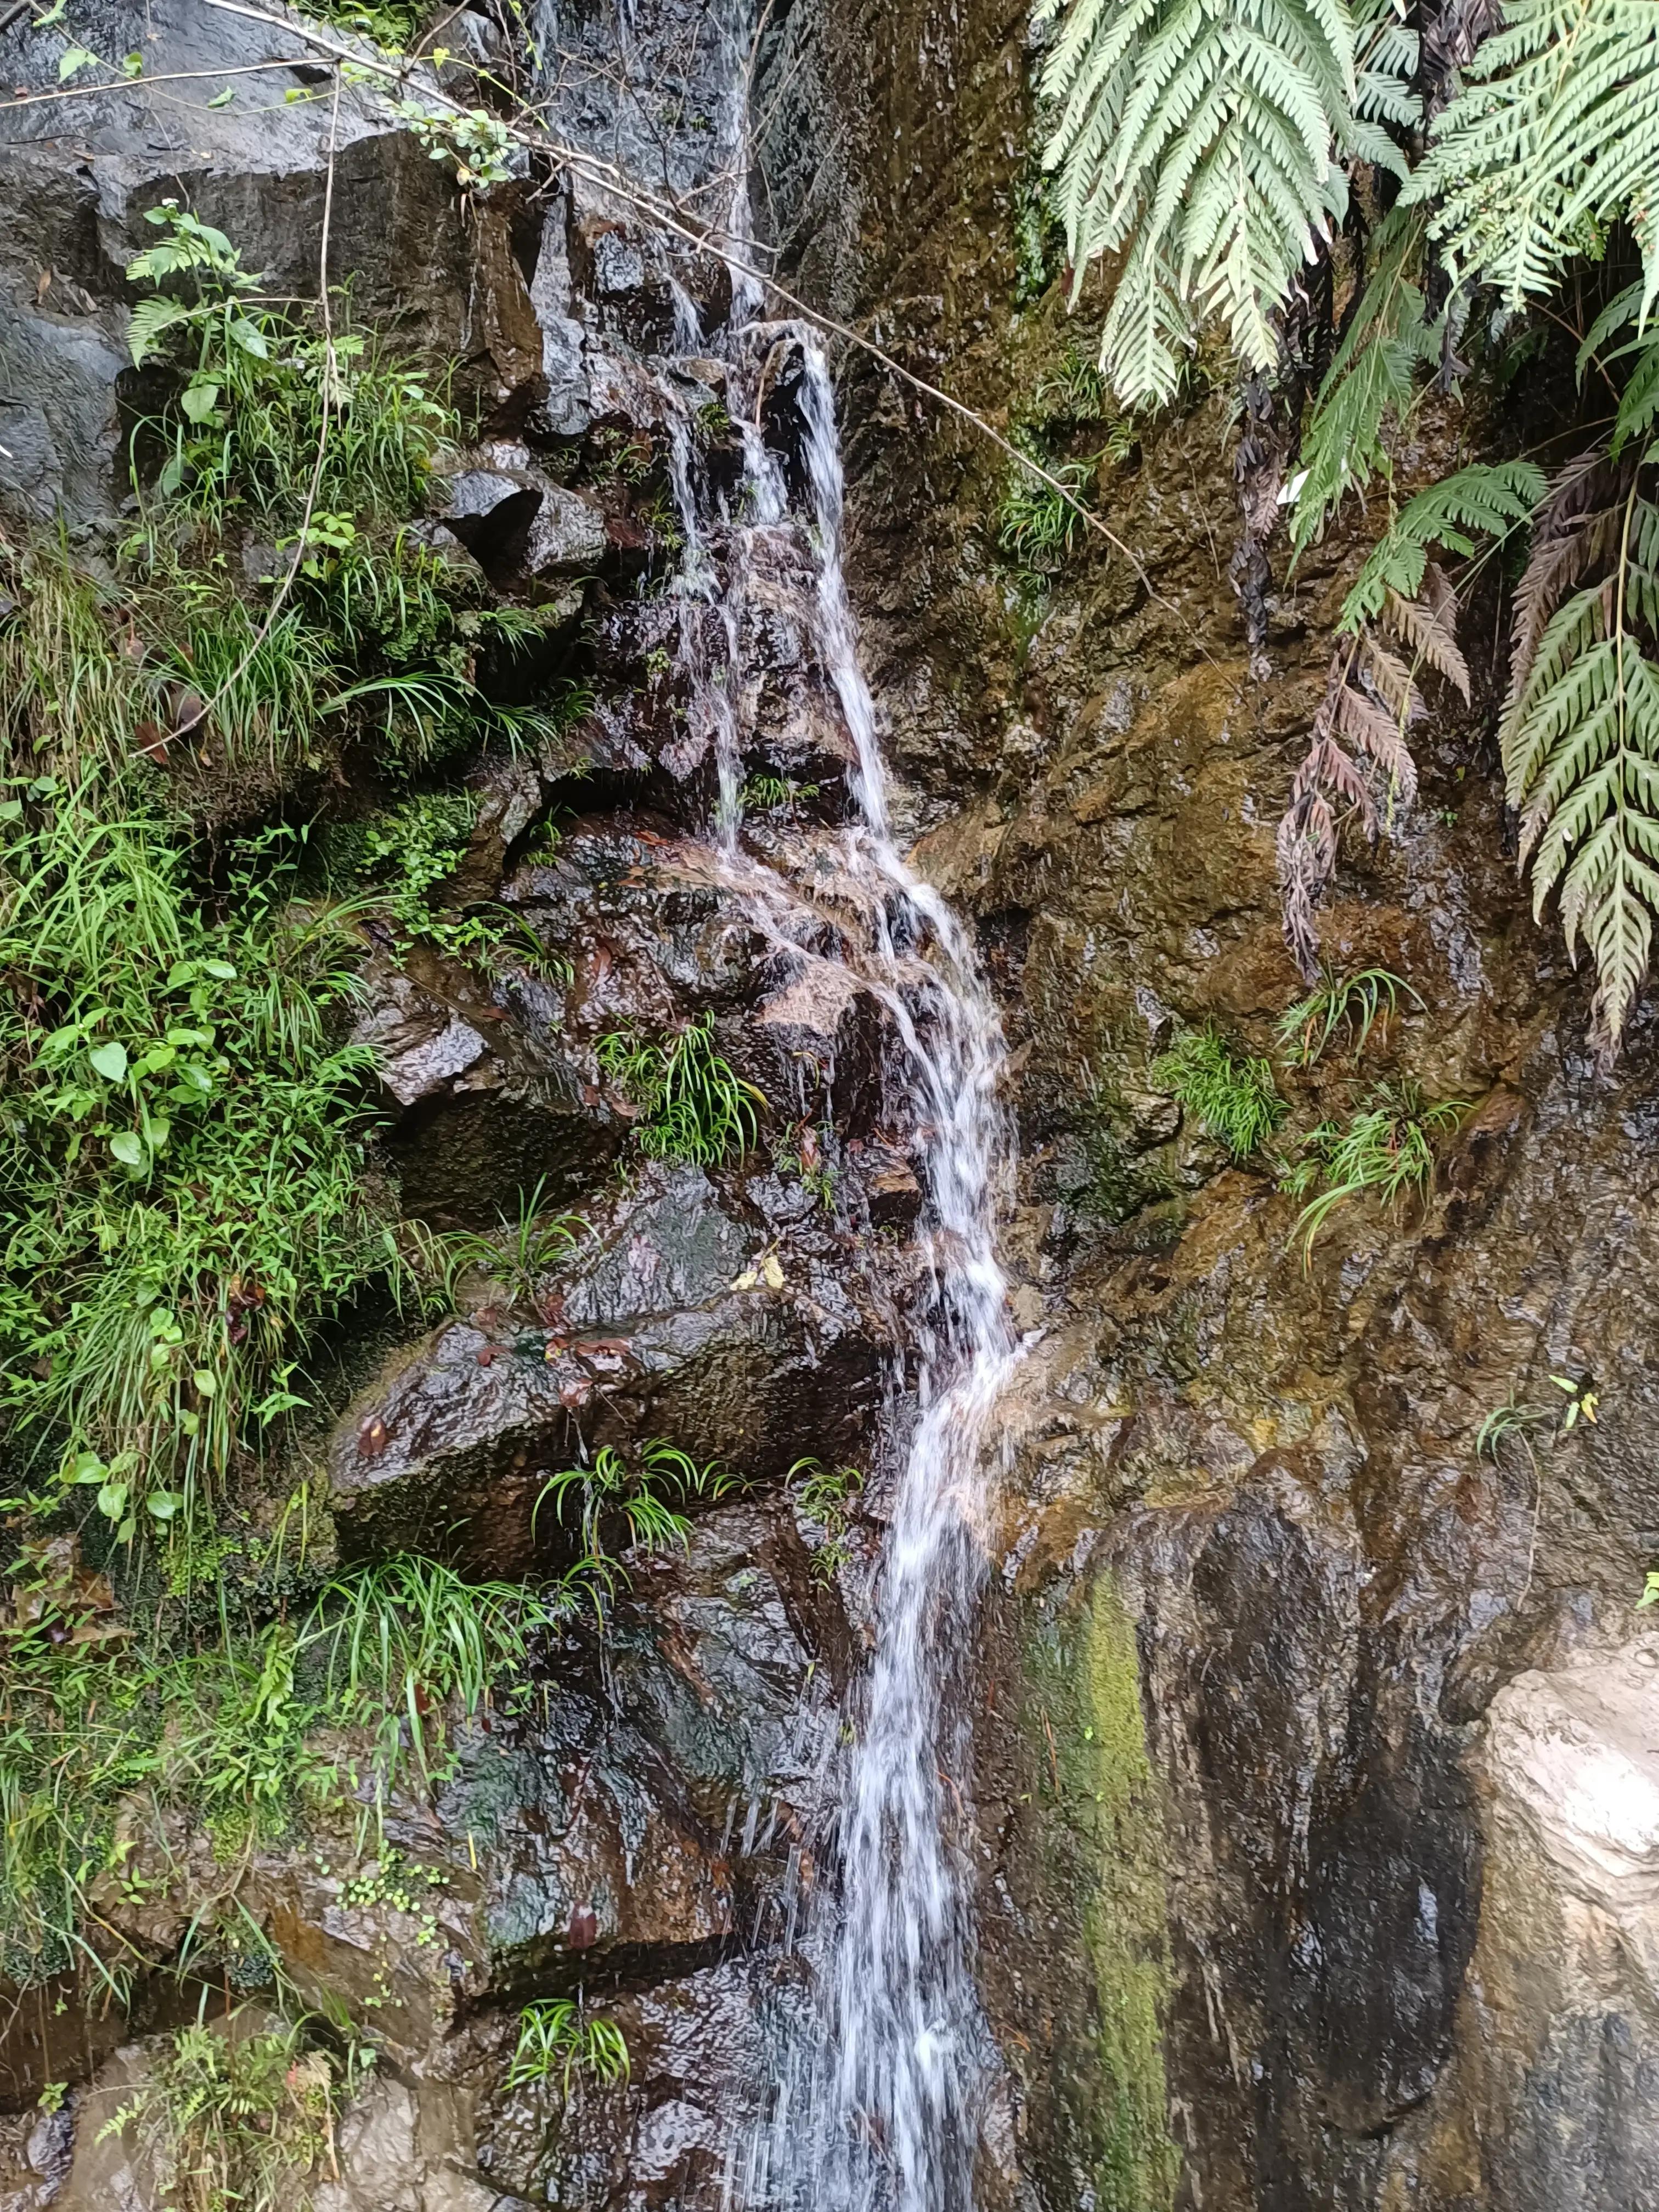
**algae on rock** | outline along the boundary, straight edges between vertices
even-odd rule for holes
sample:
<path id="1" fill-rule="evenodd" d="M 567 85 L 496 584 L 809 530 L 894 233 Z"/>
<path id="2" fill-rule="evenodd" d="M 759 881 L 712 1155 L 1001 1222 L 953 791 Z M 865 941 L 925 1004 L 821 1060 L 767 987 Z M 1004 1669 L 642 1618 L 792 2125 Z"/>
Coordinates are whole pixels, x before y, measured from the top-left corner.
<path id="1" fill-rule="evenodd" d="M 1037 1694 L 1038 1758 L 1059 1815 L 1044 1824 L 1044 1846 L 1058 1862 L 1059 1894 L 1074 1903 L 1080 1950 L 1091 1970 L 1091 2050 L 1077 2054 L 1070 2118 L 1076 2156 L 1090 2168 L 1097 2212 L 1164 2212 L 1173 2201 L 1181 2155 L 1168 2130 L 1162 2021 L 1170 1986 L 1159 1786 L 1146 1753 L 1134 1630 L 1108 1573 L 1101 1571 L 1066 1612 L 1042 1628 L 1030 1651 L 1030 1679 Z"/>

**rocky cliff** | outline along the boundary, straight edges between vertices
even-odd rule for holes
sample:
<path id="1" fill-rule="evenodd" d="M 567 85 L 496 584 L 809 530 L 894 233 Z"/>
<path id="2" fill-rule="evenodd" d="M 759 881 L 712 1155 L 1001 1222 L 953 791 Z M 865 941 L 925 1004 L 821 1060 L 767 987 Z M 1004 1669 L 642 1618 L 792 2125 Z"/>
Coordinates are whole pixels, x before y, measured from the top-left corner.
<path id="1" fill-rule="evenodd" d="M 125 347 L 146 210 L 182 197 L 280 294 L 313 291 L 327 203 L 331 263 L 362 325 L 453 370 L 466 447 L 434 478 L 421 526 L 493 603 L 535 610 L 538 672 L 583 690 L 560 742 L 484 750 L 459 775 L 474 800 L 463 888 L 519 917 L 558 966 L 495 970 L 433 944 L 375 942 L 357 1032 L 372 1048 L 404 1212 L 441 1234 L 490 1231 L 532 1189 L 580 1214 L 580 1237 L 517 1283 L 487 1267 L 434 1326 L 366 1306 L 340 1332 L 295 1464 L 317 1471 L 330 1557 L 440 1549 L 474 1576 L 551 1576 L 574 1540 L 544 1486 L 574 1456 L 670 1440 L 738 1479 L 698 1496 L 683 1547 L 629 1553 L 600 1626 L 568 1619 L 537 1649 L 531 1695 L 458 1733 L 458 1759 L 434 1796 L 399 1798 L 367 1856 L 361 1826 L 269 1838 L 250 1854 L 246 1907 L 289 1985 L 372 2023 L 379 2063 L 331 2147 L 317 2212 L 723 2204 L 739 2193 L 782 2028 L 801 1999 L 797 1935 L 836 1875 L 833 1807 L 843 1699 L 873 1636 L 891 1467 L 883 1423 L 913 1379 L 931 1278 L 921 1243 L 923 1133 L 894 1107 L 895 1018 L 857 951 L 876 926 L 846 883 L 840 840 L 853 747 L 812 647 L 812 549 L 732 580 L 750 852 L 809 890 L 819 957 L 803 975 L 714 866 L 708 826 L 721 802 L 713 665 L 687 659 L 687 539 L 753 469 L 719 334 L 732 311 L 732 181 L 751 126 L 755 252 L 809 308 L 880 348 L 832 340 L 849 509 L 845 564 L 914 865 L 970 921 L 1010 1048 L 1018 1181 L 1001 1234 L 1021 1353 L 994 1418 L 992 1565 L 968 1690 L 972 1758 L 957 1790 L 988 2052 L 977 2194 L 983 2204 L 1194 2212 L 1633 2212 L 1659 2202 L 1659 1646 L 1634 1610 L 1659 1524 L 1649 1461 L 1652 1023 L 1644 1012 L 1613 1073 L 1585 1044 L 1585 992 L 1534 925 L 1507 853 L 1490 739 L 1495 673 L 1419 733 L 1423 789 L 1397 832 L 1349 844 L 1324 948 L 1343 970 L 1386 969 L 1410 986 L 1372 1034 L 1298 1068 L 1276 1025 L 1303 990 L 1279 927 L 1272 829 L 1323 684 L 1340 596 L 1363 550 L 1363 518 L 1307 558 L 1267 601 L 1265 673 L 1248 652 L 1229 567 L 1239 538 L 1233 392 L 1200 365 L 1165 419 L 1121 426 L 1074 368 L 1088 298 L 1069 322 L 1035 182 L 1026 12 L 791 0 L 754 32 L 674 1 L 459 12 L 432 85 L 504 110 L 508 83 L 537 99 L 575 159 L 515 153 L 470 186 L 391 110 L 382 80 L 317 97 L 343 37 L 337 24 L 201 0 L 82 9 L 86 48 L 143 57 L 143 80 L 58 101 L 60 33 L 14 20 L 0 473 L 9 534 L 63 525 L 77 557 L 108 574 L 125 526 L 118 459 L 152 402 Z M 193 2016 L 215 1972 L 176 1983 L 192 1899 L 214 1887 L 204 1838 L 136 1845 L 100 1897 L 128 1966 L 121 2002 L 73 1972 L 20 1991 L 6 2036 L 0 2205 L 149 2206 L 158 2185 L 131 2132 L 105 2134 L 155 2039 Z M 1356 1200 L 1304 1251 L 1297 1206 L 1260 1158 L 1241 1163 L 1149 1071 L 1180 1031 L 1215 1020 L 1239 1050 L 1278 1059 L 1294 1127 L 1349 1113 L 1378 1081 L 1468 1109 L 1420 1203 Z M 603 1042 L 664 1036 L 708 1016 L 718 1048 L 765 1095 L 765 1145 L 733 1164 L 641 1155 L 633 1097 Z M 1010 460 L 933 386 L 1081 462 L 1094 532 L 1034 551 L 1007 527 Z M 529 2003 L 580 1999 L 619 2025 L 625 2076 L 513 2081 L 514 2036 Z M 381 763 L 349 751 L 259 803 L 353 819 L 386 799 Z M 799 497 L 801 368 L 787 342 L 742 398 Z M 1503 443 L 1504 410 L 1423 431 L 1425 470 L 1460 434 Z M 866 1483 L 825 1504 L 799 1463 L 858 1468 Z"/>

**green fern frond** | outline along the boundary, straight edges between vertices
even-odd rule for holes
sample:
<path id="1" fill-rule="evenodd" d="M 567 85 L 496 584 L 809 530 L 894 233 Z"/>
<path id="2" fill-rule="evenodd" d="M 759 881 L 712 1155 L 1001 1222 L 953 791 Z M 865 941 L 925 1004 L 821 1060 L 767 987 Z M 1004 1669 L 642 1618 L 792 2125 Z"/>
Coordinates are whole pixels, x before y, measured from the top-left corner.
<path id="1" fill-rule="evenodd" d="M 1515 530 L 1528 522 L 1546 495 L 1544 471 L 1528 461 L 1469 465 L 1414 496 L 1401 510 L 1386 534 L 1373 548 L 1343 605 L 1339 628 L 1353 632 L 1381 613 L 1390 592 L 1408 601 L 1415 599 L 1423 584 L 1429 549 L 1436 545 L 1463 556 L 1474 553 L 1476 537 L 1489 536 L 1501 543 Z"/>
<path id="2" fill-rule="evenodd" d="M 1042 79 L 1057 117 L 1043 160 L 1060 174 L 1056 199 L 1075 272 L 1073 295 L 1091 260 L 1130 249 L 1103 336 L 1102 364 L 1126 404 L 1159 403 L 1171 397 L 1196 316 L 1224 319 L 1240 360 L 1253 369 L 1270 367 L 1279 350 L 1274 316 L 1318 232 L 1346 210 L 1346 157 L 1400 161 L 1381 124 L 1416 119 L 1406 64 L 1415 62 L 1415 40 L 1377 0 L 1363 0 L 1359 33 L 1345 0 L 1042 0 L 1037 20 L 1062 19 Z"/>
<path id="3" fill-rule="evenodd" d="M 1429 150 L 1401 197 L 1409 204 L 1436 204 L 1431 226 L 1454 279 L 1480 278 L 1498 286 L 1511 307 L 1549 290 L 1565 260 L 1583 247 L 1591 226 L 1630 212 L 1644 253 L 1644 315 L 1659 291 L 1659 260 L 1644 228 L 1659 201 L 1659 12 L 1649 0 L 1509 0 L 1504 28 L 1482 43 L 1463 72 L 1463 88 L 1434 122 Z"/>
<path id="4" fill-rule="evenodd" d="M 1613 1055 L 1649 965 L 1655 912 L 1659 911 L 1659 664 L 1655 656 L 1654 611 L 1659 607 L 1659 508 L 1644 491 L 1641 469 L 1603 457 L 1572 464 L 1558 477 L 1516 602 L 1510 691 L 1500 732 L 1508 798 L 1521 811 L 1521 860 L 1530 874 L 1536 916 L 1557 892 L 1567 946 L 1576 963 L 1582 942 L 1597 970 L 1591 1031 L 1605 1059 Z"/>
<path id="5" fill-rule="evenodd" d="M 1417 369 L 1439 357 L 1439 325 L 1426 320 L 1421 285 L 1425 224 L 1424 216 L 1395 211 L 1377 228 L 1375 263 L 1359 303 L 1321 386 L 1302 442 L 1302 471 L 1296 482 L 1291 541 L 1297 556 L 1318 538 L 1346 490 L 1364 491 L 1374 477 L 1391 472 L 1382 428 L 1387 418 L 1401 419 L 1410 406 Z"/>
<path id="6" fill-rule="evenodd" d="M 1618 459 L 1630 442 L 1647 437 L 1659 417 L 1659 330 L 1644 333 L 1642 327 L 1646 307 L 1645 284 L 1637 282 L 1619 293 L 1596 317 L 1578 350 L 1576 367 L 1581 387 L 1587 368 L 1593 362 L 1605 374 L 1624 363 L 1624 378 L 1609 447 L 1610 457 Z M 1607 342 L 1622 331 L 1633 328 L 1636 334 L 1621 345 L 1608 349 Z"/>

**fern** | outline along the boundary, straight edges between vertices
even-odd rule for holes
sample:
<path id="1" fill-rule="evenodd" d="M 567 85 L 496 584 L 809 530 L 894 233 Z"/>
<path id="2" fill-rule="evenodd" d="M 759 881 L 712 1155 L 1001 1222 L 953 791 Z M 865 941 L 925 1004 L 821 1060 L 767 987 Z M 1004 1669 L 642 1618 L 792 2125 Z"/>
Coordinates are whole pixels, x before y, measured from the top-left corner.
<path id="1" fill-rule="evenodd" d="M 1401 197 L 1409 204 L 1438 202 L 1431 225 L 1455 282 L 1477 277 L 1498 286 L 1511 307 L 1550 290 L 1565 261 L 1592 242 L 1598 228 L 1626 216 L 1644 256 L 1644 314 L 1659 293 L 1659 13 L 1650 0 L 1510 0 L 1504 29 L 1485 40 L 1464 68 L 1464 87 L 1435 121 L 1429 150 Z"/>
<path id="2" fill-rule="evenodd" d="M 1398 514 L 1387 533 L 1371 550 L 1343 605 L 1339 627 L 1351 633 L 1381 613 L 1390 592 L 1404 601 L 1414 599 L 1424 585 L 1429 549 L 1436 544 L 1461 556 L 1474 554 L 1475 535 L 1492 536 L 1501 544 L 1515 529 L 1528 522 L 1545 495 L 1545 473 L 1532 462 L 1516 461 L 1468 466 L 1413 497 Z M 1459 655 L 1456 676 L 1451 667 L 1435 662 L 1468 696 L 1468 675 Z"/>
<path id="3" fill-rule="evenodd" d="M 1382 125 L 1413 119 L 1417 111 L 1406 82 L 1417 46 L 1382 0 L 1364 0 L 1358 32 L 1344 0 L 1038 0 L 1037 21 L 1065 18 L 1043 70 L 1042 91 L 1059 107 L 1044 165 L 1059 172 L 1058 204 L 1074 270 L 1073 300 L 1091 259 L 1128 250 L 1102 337 L 1101 363 L 1126 404 L 1167 402 L 1179 381 L 1179 352 L 1206 314 L 1224 318 L 1239 358 L 1252 369 L 1269 368 L 1279 354 L 1275 313 L 1314 240 L 1348 204 L 1342 160 L 1357 156 L 1405 174 L 1402 158 Z"/>
<path id="4" fill-rule="evenodd" d="M 1291 480 L 1293 549 L 1297 556 L 1319 538 L 1346 491 L 1364 492 L 1374 477 L 1391 475 L 1391 464 L 1382 433 L 1386 419 L 1403 420 L 1411 404 L 1417 370 L 1439 357 L 1439 325 L 1426 319 L 1421 283 L 1425 222 L 1424 217 L 1395 211 L 1377 228 L 1374 269 L 1318 392 L 1302 441 L 1302 471 Z"/>
<path id="5" fill-rule="evenodd" d="M 1591 1033 L 1605 1061 L 1613 1058 L 1650 962 L 1654 915 L 1659 909 L 1659 507 L 1644 486 L 1648 472 L 1633 458 L 1589 455 L 1563 468 L 1540 517 L 1528 568 L 1518 590 L 1512 628 L 1510 687 L 1499 734 L 1509 799 L 1521 811 L 1521 863 L 1530 871 L 1535 916 L 1558 890 L 1564 932 L 1575 963 L 1583 940 L 1597 969 Z"/>
<path id="6" fill-rule="evenodd" d="M 1440 570 L 1425 566 L 1419 598 L 1407 601 L 1393 591 L 1385 592 L 1378 625 L 1363 623 L 1338 641 L 1305 757 L 1297 769 L 1277 835 L 1276 853 L 1285 938 L 1304 981 L 1313 984 L 1320 975 L 1316 910 L 1335 870 L 1339 829 L 1337 807 L 1346 808 L 1372 840 L 1414 802 L 1418 775 L 1406 733 L 1426 711 L 1417 678 L 1427 664 L 1469 698 L 1469 675 L 1455 636 L 1455 594 Z"/>
<path id="7" fill-rule="evenodd" d="M 1659 416 L 1659 330 L 1644 336 L 1640 328 L 1645 307 L 1644 285 L 1636 283 L 1618 295 L 1595 319 L 1579 349 L 1577 366 L 1581 386 L 1586 368 L 1595 360 L 1605 373 L 1621 362 L 1628 365 L 1609 444 L 1610 457 L 1617 460 L 1631 441 L 1648 436 Z M 1632 325 L 1637 326 L 1637 336 L 1605 356 L 1601 350 L 1609 337 Z"/>

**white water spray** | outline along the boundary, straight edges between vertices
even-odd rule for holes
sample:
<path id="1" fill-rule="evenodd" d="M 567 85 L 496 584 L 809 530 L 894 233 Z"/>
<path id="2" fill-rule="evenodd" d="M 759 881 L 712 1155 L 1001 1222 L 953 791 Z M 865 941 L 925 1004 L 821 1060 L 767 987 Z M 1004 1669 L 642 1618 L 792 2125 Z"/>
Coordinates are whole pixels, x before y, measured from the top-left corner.
<path id="1" fill-rule="evenodd" d="M 997 1094 L 1005 1056 L 999 1021 L 965 932 L 942 898 L 907 866 L 891 833 L 874 703 L 862 669 L 843 571 L 843 484 L 830 375 L 814 338 L 800 325 L 750 325 L 728 339 L 732 412 L 748 418 L 769 367 L 788 352 L 810 513 L 790 516 L 780 461 L 746 421 L 744 484 L 737 512 L 700 513 L 687 426 L 672 425 L 672 477 L 687 550 L 678 585 L 690 741 L 717 764 L 716 848 L 731 890 L 786 957 L 823 958 L 823 911 L 740 848 L 746 595 L 754 573 L 787 559 L 811 580 L 810 645 L 853 744 L 842 892 L 864 917 L 858 943 L 840 936 L 842 957 L 884 1005 L 898 1036 L 884 1115 L 908 1127 L 927 1196 L 923 1230 L 929 1274 L 892 1415 L 892 1455 L 900 1465 L 873 1614 L 874 1654 L 853 1711 L 822 1844 L 842 1867 L 839 1900 L 817 1911 L 802 1938 L 818 1993 L 811 2017 L 792 2023 L 768 2120 L 732 2164 L 733 2203 L 807 2212 L 968 2212 L 987 2043 L 971 1972 L 971 1899 L 958 1844 L 967 1730 L 957 1692 L 984 1571 L 985 1431 L 1015 1352 L 994 1243 L 995 1201 L 1010 1144 Z"/>
<path id="2" fill-rule="evenodd" d="M 891 1395 L 885 1454 L 897 1471 L 872 1619 L 874 1652 L 852 1705 L 814 1842 L 819 1858 L 841 1867 L 838 1894 L 817 1899 L 799 1937 L 813 1973 L 813 2001 L 787 2021 L 766 2118 L 732 2149 L 727 2197 L 742 2212 L 969 2212 L 989 2044 L 973 1978 L 971 1887 L 963 1846 L 968 1728 L 962 1692 L 986 1564 L 988 1428 L 1016 1352 L 994 1243 L 997 1198 L 1012 1160 L 1011 1133 L 998 1099 L 1005 1054 L 999 1019 L 967 934 L 944 900 L 906 865 L 890 828 L 884 764 L 844 576 L 843 479 L 830 377 L 813 333 L 800 325 L 759 322 L 761 289 L 737 265 L 726 332 L 706 337 L 689 299 L 678 298 L 680 347 L 723 354 L 744 465 L 734 500 L 699 483 L 693 425 L 668 390 L 672 485 L 686 549 L 677 584 L 689 757 L 712 753 L 718 777 L 714 843 L 729 889 L 786 961 L 840 960 L 880 1000 L 894 1028 L 883 1119 L 907 1130 L 927 1201 L 921 1226 L 927 1277 Z M 743 848 L 741 795 L 750 687 L 744 659 L 755 579 L 786 573 L 805 588 L 805 641 L 851 740 L 850 798 L 833 925 L 818 900 Z M 728 235 L 748 247 L 745 120 L 736 101 L 732 125 L 738 177 Z M 795 454 L 806 513 L 790 513 L 789 471 L 761 429 L 793 413 L 794 432 L 774 431 Z M 748 84 L 743 43 L 732 42 L 733 81 Z"/>

